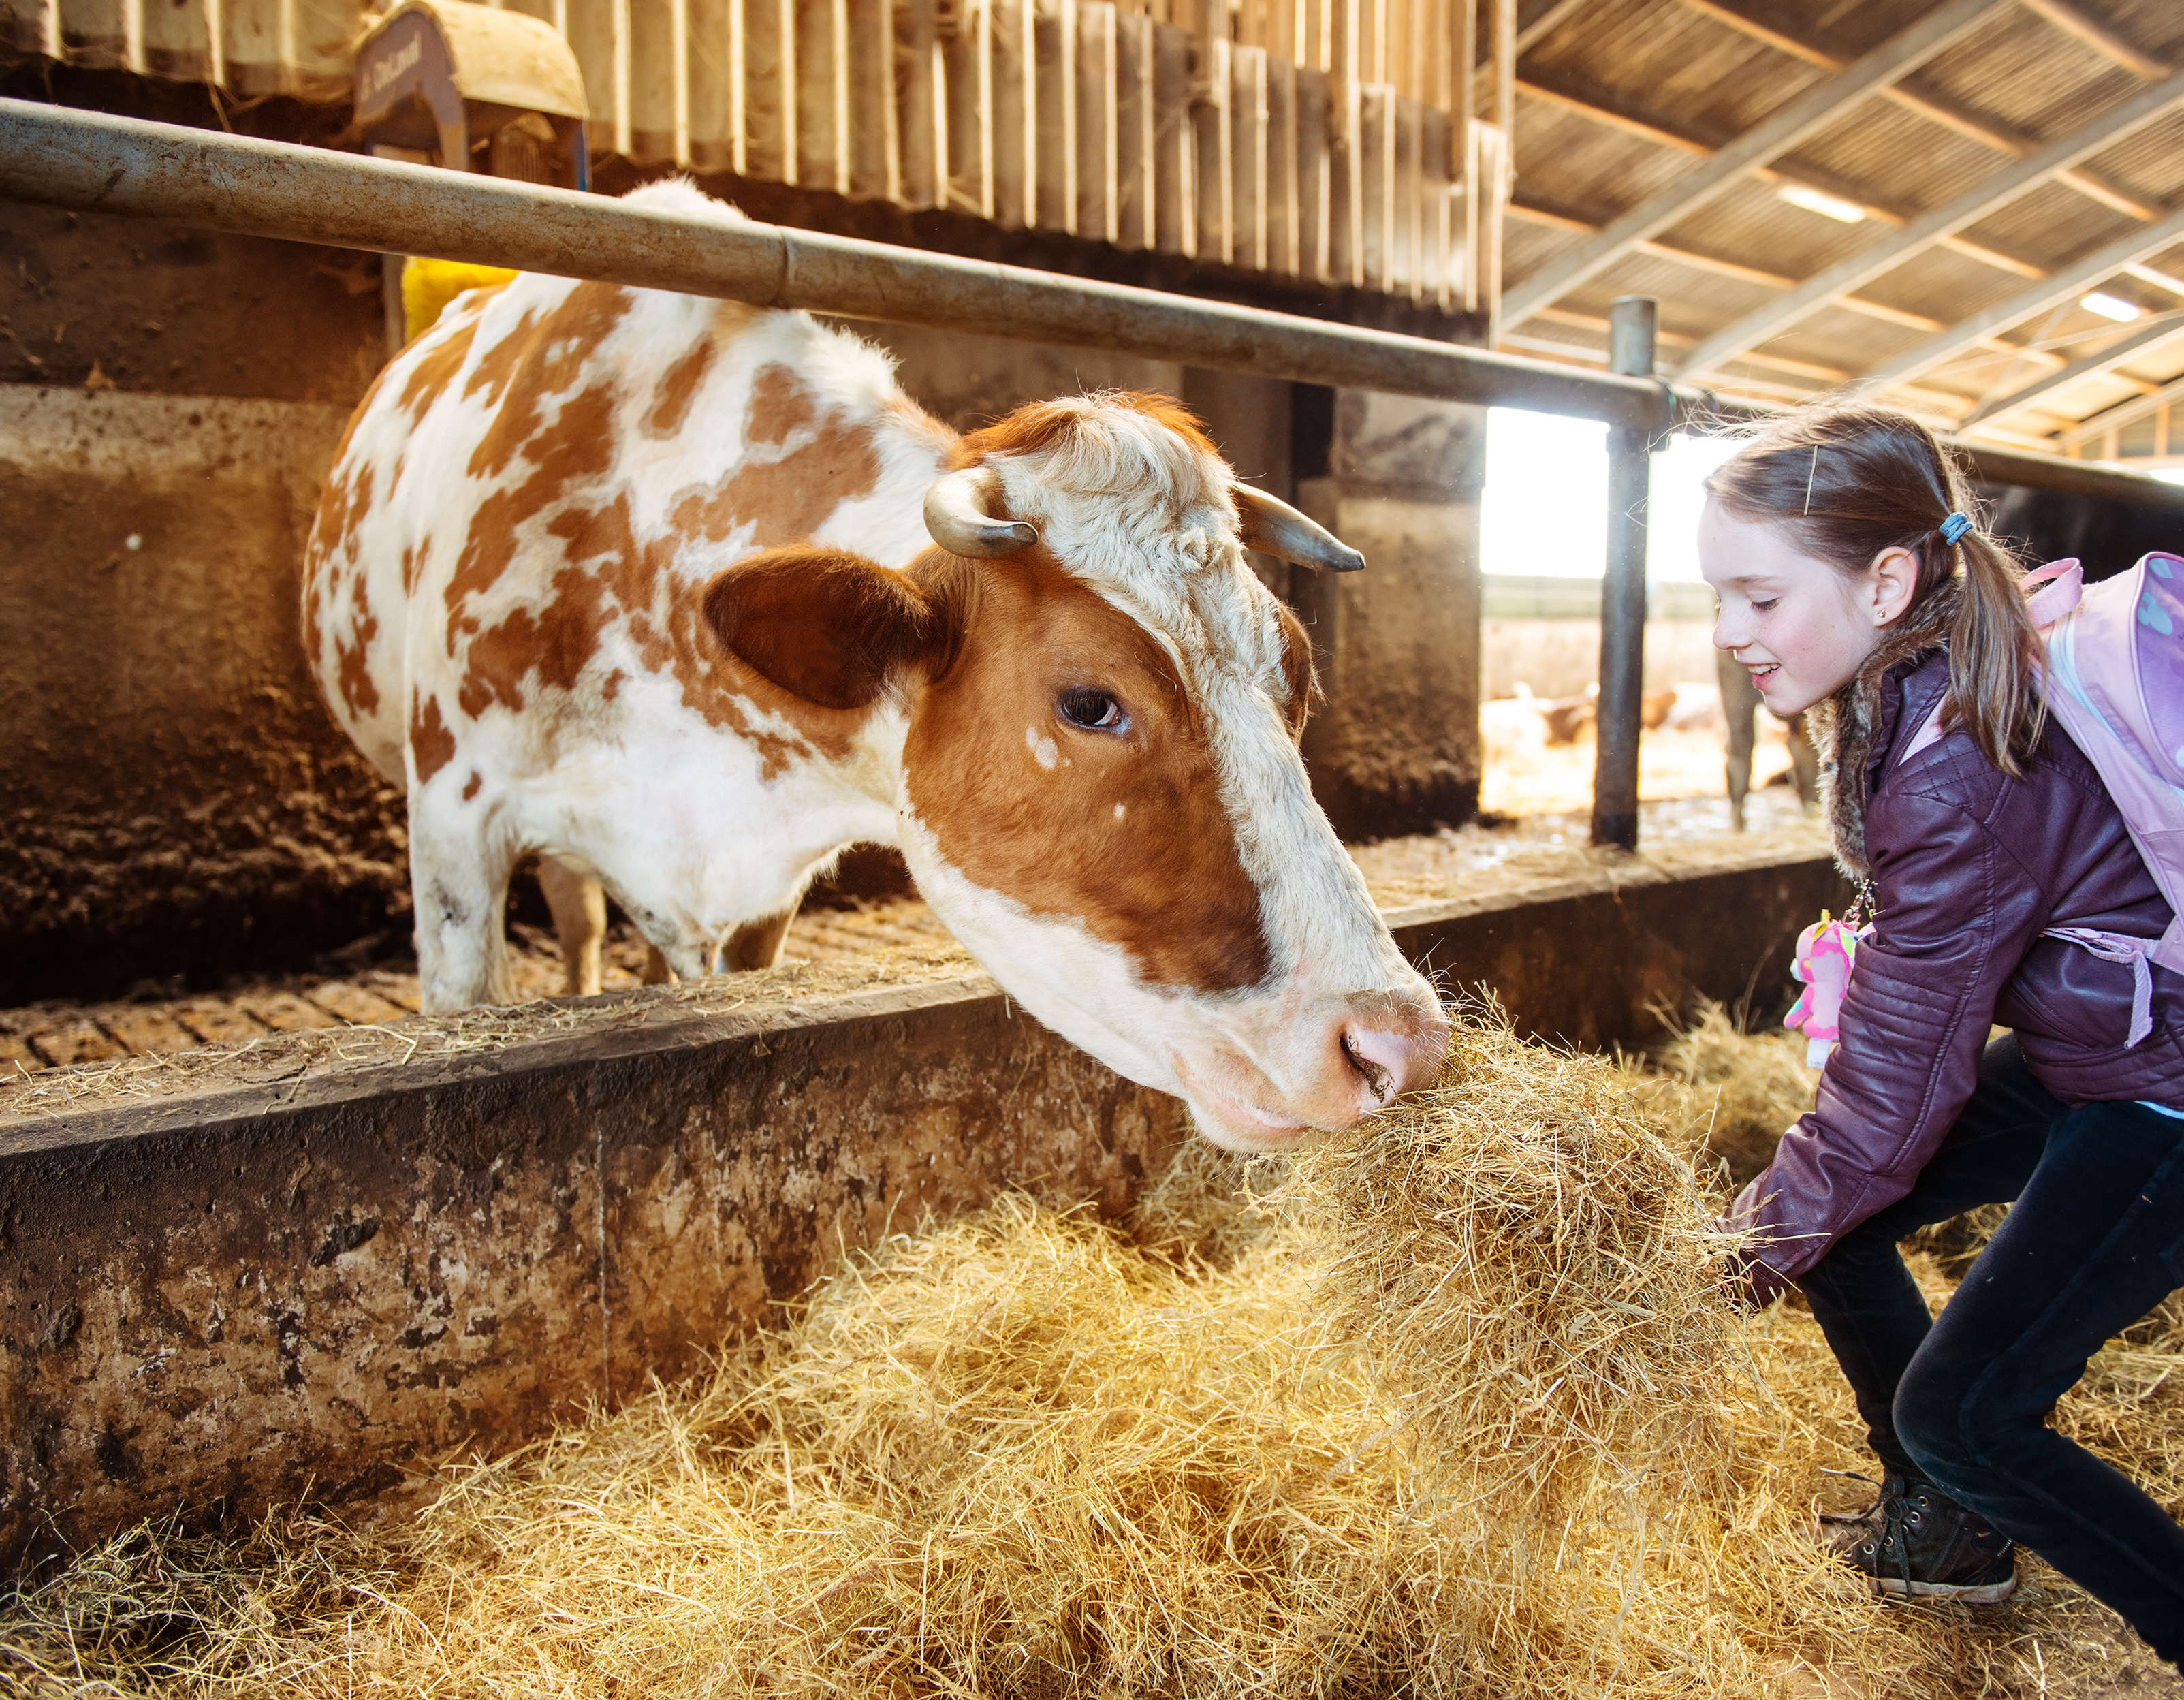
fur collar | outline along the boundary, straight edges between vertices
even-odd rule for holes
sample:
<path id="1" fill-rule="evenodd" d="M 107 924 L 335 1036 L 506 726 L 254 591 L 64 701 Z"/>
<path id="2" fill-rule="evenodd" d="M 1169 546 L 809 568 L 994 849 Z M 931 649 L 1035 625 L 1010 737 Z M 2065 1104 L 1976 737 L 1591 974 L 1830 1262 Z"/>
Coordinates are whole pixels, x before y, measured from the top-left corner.
<path id="1" fill-rule="evenodd" d="M 1961 599 L 1961 587 L 1953 579 L 1944 581 L 1883 638 L 1853 679 L 1812 711 L 1815 744 L 1821 755 L 1820 788 L 1837 861 L 1849 877 L 1863 884 L 1872 878 L 1866 855 L 1865 827 L 1870 766 L 1875 755 L 1886 753 L 1886 744 L 1876 747 L 1876 738 L 1896 732 L 1893 722 L 1902 706 L 1892 674 L 1946 649 L 1946 640 Z"/>

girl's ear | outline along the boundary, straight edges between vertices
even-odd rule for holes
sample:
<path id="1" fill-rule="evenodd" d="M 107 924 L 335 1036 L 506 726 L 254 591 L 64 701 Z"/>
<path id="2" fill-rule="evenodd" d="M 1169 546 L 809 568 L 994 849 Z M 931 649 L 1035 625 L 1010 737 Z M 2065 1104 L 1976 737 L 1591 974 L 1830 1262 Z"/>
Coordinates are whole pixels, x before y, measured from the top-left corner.
<path id="1" fill-rule="evenodd" d="M 1913 552 L 1898 545 L 1882 550 L 1874 560 L 1865 609 L 1875 629 L 1887 627 L 1903 616 L 1911 605 L 1919 572 L 1919 560 Z"/>

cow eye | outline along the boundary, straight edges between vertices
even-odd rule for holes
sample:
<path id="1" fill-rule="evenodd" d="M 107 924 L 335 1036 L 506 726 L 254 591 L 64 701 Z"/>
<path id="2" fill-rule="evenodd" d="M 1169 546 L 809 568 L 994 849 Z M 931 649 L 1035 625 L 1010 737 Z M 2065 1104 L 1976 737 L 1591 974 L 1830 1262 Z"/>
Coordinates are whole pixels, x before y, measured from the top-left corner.
<path id="1" fill-rule="evenodd" d="M 1063 689 L 1058 700 L 1058 711 L 1063 719 L 1083 729 L 1118 732 L 1126 728 L 1128 719 L 1119 702 L 1107 693 L 1089 687 L 1072 687 Z"/>

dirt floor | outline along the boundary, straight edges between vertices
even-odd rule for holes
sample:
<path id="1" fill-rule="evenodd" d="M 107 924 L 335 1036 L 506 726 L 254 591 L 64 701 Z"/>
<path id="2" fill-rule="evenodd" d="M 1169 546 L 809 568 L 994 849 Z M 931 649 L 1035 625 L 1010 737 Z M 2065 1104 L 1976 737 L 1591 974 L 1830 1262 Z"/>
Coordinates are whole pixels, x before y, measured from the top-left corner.
<path id="1" fill-rule="evenodd" d="M 1589 810 L 1597 746 L 1589 725 L 1571 743 L 1490 750 L 1481 786 L 1480 809 L 1489 814 L 1527 817 Z M 1678 800 L 1713 805 L 1693 812 L 1692 824 L 1706 821 L 1715 832 L 1730 830 L 1722 733 L 1718 727 L 1684 731 L 1663 727 L 1644 733 L 1641 748 L 1640 796 L 1645 803 Z M 1758 717 L 1747 819 L 1784 807 L 1796 812 L 1794 794 L 1787 786 L 1791 761 L 1782 723 L 1763 713 Z"/>

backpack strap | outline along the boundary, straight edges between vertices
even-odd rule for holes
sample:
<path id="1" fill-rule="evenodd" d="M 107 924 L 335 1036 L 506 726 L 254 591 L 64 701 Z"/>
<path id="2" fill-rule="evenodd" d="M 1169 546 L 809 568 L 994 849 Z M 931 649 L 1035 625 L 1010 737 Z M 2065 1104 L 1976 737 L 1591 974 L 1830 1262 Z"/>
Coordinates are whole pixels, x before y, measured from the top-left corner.
<path id="1" fill-rule="evenodd" d="M 2151 974 L 2148 958 L 2157 941 L 2081 927 L 2049 928 L 2040 935 L 2077 945 L 2104 961 L 2131 965 L 2134 977 L 2132 1006 L 2126 1049 L 2134 1047 L 2151 1032 Z"/>
<path id="2" fill-rule="evenodd" d="M 2084 593 L 2082 565 L 2076 558 L 2068 558 L 2047 564 L 2025 575 L 2020 582 L 2020 590 L 2026 594 L 2026 611 L 2036 628 L 2044 630 L 2078 607 Z"/>
<path id="3" fill-rule="evenodd" d="M 1945 734 L 1942 723 L 1943 710 L 1947 699 L 1946 691 L 1912 739 L 1908 743 L 1898 760 L 1898 765 L 1908 761 L 1911 757 L 1941 740 Z"/>

